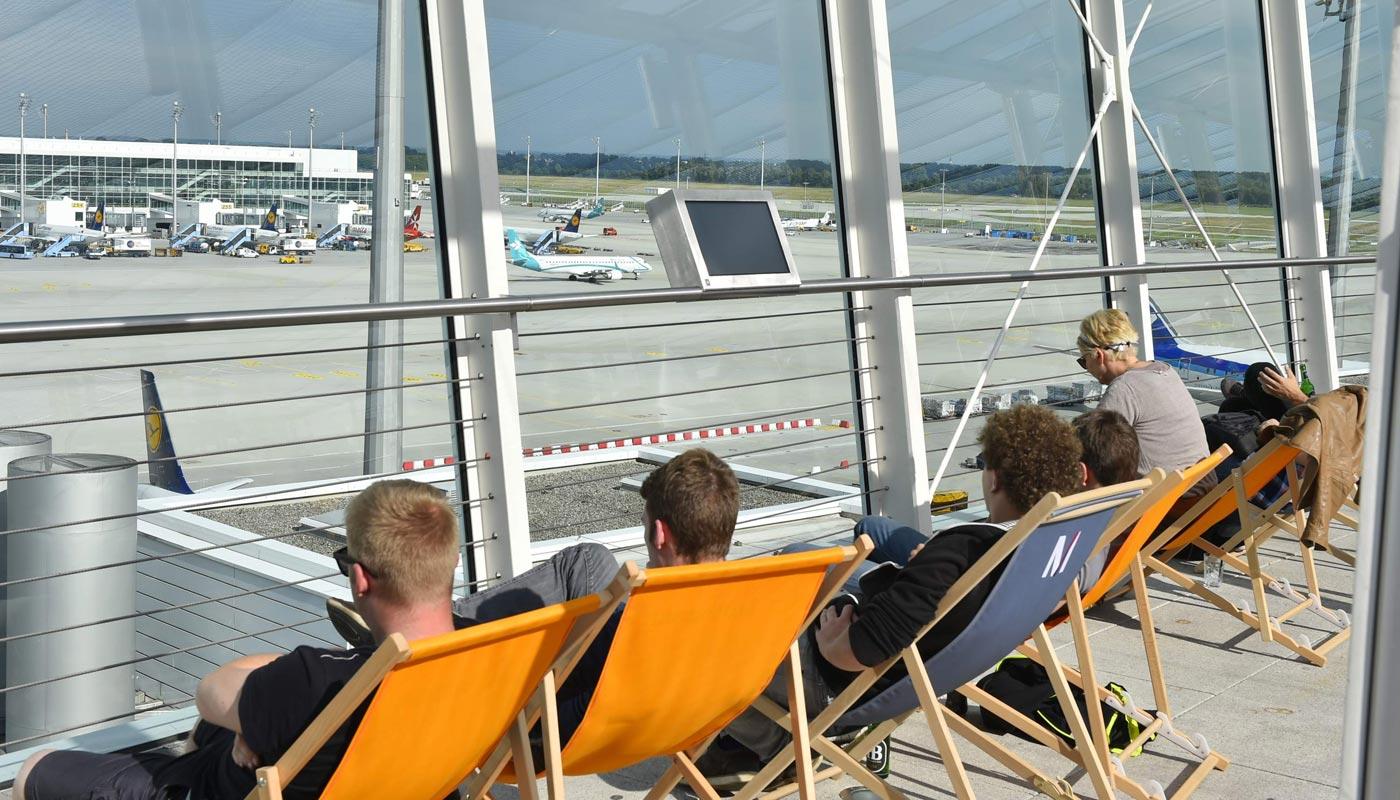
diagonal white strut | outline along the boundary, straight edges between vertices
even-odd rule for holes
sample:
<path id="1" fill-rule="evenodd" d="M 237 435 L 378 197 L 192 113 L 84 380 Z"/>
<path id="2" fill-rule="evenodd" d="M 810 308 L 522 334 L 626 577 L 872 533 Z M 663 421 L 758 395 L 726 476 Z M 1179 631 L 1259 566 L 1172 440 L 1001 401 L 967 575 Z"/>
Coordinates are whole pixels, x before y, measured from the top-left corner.
<path id="1" fill-rule="evenodd" d="M 992 367 L 1029 286 L 1030 281 L 1022 281 L 1015 298 L 988 354 L 983 367 L 943 456 L 938 469 L 931 483 L 930 496 L 935 492 L 950 463 L 958 443 L 973 410 L 979 399 Z M 1036 270 L 1050 240 L 1050 235 L 1066 205 L 1078 174 L 1092 147 L 1108 108 L 1116 100 L 1111 96 L 1105 96 L 1097 110 L 1085 143 L 1069 175 L 1054 212 L 1049 219 L 1028 269 L 1030 273 Z"/>
<path id="2" fill-rule="evenodd" d="M 1223 261 L 1192 204 L 1187 199 L 1184 192 L 1162 150 L 1155 139 L 1140 111 L 1134 102 L 1132 109 L 1133 116 L 1142 132 L 1171 181 L 1198 231 L 1202 236 L 1214 260 L 1219 262 Z M 1251 326 L 1263 345 L 1264 349 L 1275 366 L 1282 368 L 1282 363 L 1277 357 L 1240 290 L 1227 269 L 1222 268 L 1220 272 L 1225 278 L 1242 310 L 1246 315 Z"/>

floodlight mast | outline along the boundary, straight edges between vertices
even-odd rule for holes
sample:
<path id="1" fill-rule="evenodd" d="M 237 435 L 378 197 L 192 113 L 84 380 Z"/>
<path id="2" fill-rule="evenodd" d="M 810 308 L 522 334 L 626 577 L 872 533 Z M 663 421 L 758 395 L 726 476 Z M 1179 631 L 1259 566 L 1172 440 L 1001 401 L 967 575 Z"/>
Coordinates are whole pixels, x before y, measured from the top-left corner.
<path id="1" fill-rule="evenodd" d="M 172 148 L 171 183 L 172 215 L 170 236 L 172 240 L 178 235 L 178 179 L 177 175 L 178 169 L 178 124 L 185 110 L 179 100 L 174 100 L 172 104 L 172 119 L 173 125 Z"/>
<path id="2" fill-rule="evenodd" d="M 19 178 L 20 202 L 19 220 L 23 224 L 25 217 L 26 193 L 27 179 L 25 157 L 25 121 L 30 104 L 30 97 L 24 92 L 19 92 L 18 108 L 20 119 L 20 137 Z"/>

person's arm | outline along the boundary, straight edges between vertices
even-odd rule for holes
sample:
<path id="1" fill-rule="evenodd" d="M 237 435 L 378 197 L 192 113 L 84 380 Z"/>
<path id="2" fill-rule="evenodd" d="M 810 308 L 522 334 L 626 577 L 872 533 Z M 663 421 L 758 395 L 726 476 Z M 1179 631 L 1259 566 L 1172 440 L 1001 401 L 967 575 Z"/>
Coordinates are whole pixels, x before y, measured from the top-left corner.
<path id="1" fill-rule="evenodd" d="M 1290 408 L 1307 402 L 1309 398 L 1301 389 L 1298 382 L 1287 367 L 1282 367 L 1280 371 L 1273 368 L 1266 368 L 1260 372 L 1258 378 L 1260 386 L 1269 394 L 1281 400 Z"/>
<path id="2" fill-rule="evenodd" d="M 202 719 L 212 724 L 241 734 L 243 729 L 238 714 L 239 699 L 249 674 L 277 659 L 277 654 L 258 654 L 241 657 L 219 668 L 201 679 L 196 691 L 196 707 Z"/>
<path id="3" fill-rule="evenodd" d="M 951 527 L 933 538 L 916 555 L 889 587 L 861 604 L 859 616 L 853 616 L 842 637 L 837 637 L 831 652 L 822 654 L 833 664 L 849 671 L 852 664 L 862 668 L 876 665 L 894 656 L 914 642 L 916 636 L 934 617 L 946 592 L 985 549 L 983 542 L 987 532 L 981 524 Z M 842 660 L 847 646 L 852 660 L 842 666 L 832 656 Z"/>
<path id="4" fill-rule="evenodd" d="M 1131 387 L 1128 382 L 1118 380 L 1107 387 L 1097 406 L 1099 410 L 1114 411 L 1122 415 L 1130 426 L 1136 425 L 1136 411 L 1137 405 L 1133 396 Z"/>

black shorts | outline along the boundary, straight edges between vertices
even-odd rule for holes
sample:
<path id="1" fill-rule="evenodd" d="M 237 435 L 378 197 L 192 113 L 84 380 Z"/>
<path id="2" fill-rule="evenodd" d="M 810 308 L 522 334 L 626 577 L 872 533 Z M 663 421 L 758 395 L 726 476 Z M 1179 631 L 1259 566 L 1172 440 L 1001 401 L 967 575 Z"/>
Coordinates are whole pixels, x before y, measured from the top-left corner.
<path id="1" fill-rule="evenodd" d="M 118 754 L 102 754 L 73 751 L 54 751 L 43 757 L 28 775 L 24 800 L 175 800 L 186 795 L 185 789 L 162 789 L 155 786 L 153 776 L 162 768 L 174 760 L 174 756 L 158 753 Z"/>

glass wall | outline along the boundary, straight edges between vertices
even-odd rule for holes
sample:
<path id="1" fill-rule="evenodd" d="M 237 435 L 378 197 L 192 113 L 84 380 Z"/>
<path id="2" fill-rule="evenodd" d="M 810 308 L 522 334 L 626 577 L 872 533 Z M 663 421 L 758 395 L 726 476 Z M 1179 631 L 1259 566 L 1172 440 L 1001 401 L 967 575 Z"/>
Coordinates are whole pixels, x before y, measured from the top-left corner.
<path id="1" fill-rule="evenodd" d="M 1125 0 L 1126 26 L 1131 32 L 1152 6 L 1129 68 L 1134 97 L 1148 130 L 1137 129 L 1140 191 L 1148 262 L 1211 260 L 1207 238 L 1224 261 L 1276 256 L 1279 250 L 1271 140 L 1259 9 L 1256 3 L 1183 2 L 1150 4 L 1145 0 Z M 1265 346 L 1222 274 L 1200 273 L 1189 275 L 1151 277 L 1151 296 L 1163 320 L 1190 352 L 1208 353 L 1245 364 L 1269 359 Z M 1280 361 L 1290 360 L 1282 279 L 1278 272 L 1253 270 L 1231 274 L 1269 345 Z M 1203 388 L 1202 398 L 1215 398 L 1220 376 L 1201 371 L 1187 358 L 1177 364 L 1188 384 Z"/>
<path id="2" fill-rule="evenodd" d="M 1380 175 L 1389 67 L 1389 45 L 1395 20 L 1391 6 L 1371 0 L 1335 0 L 1308 8 L 1308 26 L 1313 88 L 1329 255 L 1376 253 L 1379 229 Z M 1344 375 L 1368 373 L 1375 283 L 1374 265 L 1334 267 L 1332 290 L 1341 369 Z"/>
<path id="3" fill-rule="evenodd" d="M 525 294 L 595 291 L 667 286 L 648 218 L 646 202 L 673 188 L 764 189 L 775 195 L 797 266 L 804 280 L 845 274 L 838 238 L 828 73 L 819 4 L 726 0 L 701 4 L 605 2 L 582 14 L 560 13 L 557 5 L 541 1 L 489 0 L 486 5 L 504 225 L 522 244 L 509 255 L 511 292 Z M 842 296 L 785 299 L 781 312 L 762 300 L 524 314 L 520 316 L 519 389 L 524 444 L 531 453 L 618 441 L 641 449 L 587 469 L 547 470 L 549 458 L 527 457 L 531 534 L 536 540 L 588 533 L 631 530 L 640 524 L 637 484 L 656 461 L 684 448 L 666 437 L 707 431 L 705 446 L 728 458 L 744 483 L 744 508 L 817 507 L 833 496 L 860 497 L 849 326 Z M 582 223 L 556 246 L 539 244 L 541 237 L 569 220 L 577 209 Z M 787 422 L 811 427 L 771 431 Z M 744 518 L 775 514 L 746 510 Z"/>
<path id="4" fill-rule="evenodd" d="M 1049 226 L 1076 161 L 1086 145 L 1091 122 L 1081 28 L 1072 10 L 1063 4 L 923 2 L 890 2 L 889 19 L 905 215 L 911 268 L 916 273 L 960 273 L 1094 266 L 1101 264 L 1092 153 L 1076 176 L 1056 225 Z M 958 419 L 1016 297 L 1017 283 L 916 292 L 916 325 L 930 475 L 937 475 Z M 1068 415 L 1082 410 L 1086 387 L 1073 384 L 1093 380 L 1075 365 L 1073 347 L 1080 317 L 1103 306 L 1105 295 L 1098 279 L 1031 284 L 990 372 L 981 405 L 987 412 L 1017 402 L 1050 403 Z M 938 488 L 980 495 L 979 472 L 971 464 L 980 423 L 975 415 L 953 452 Z"/>

